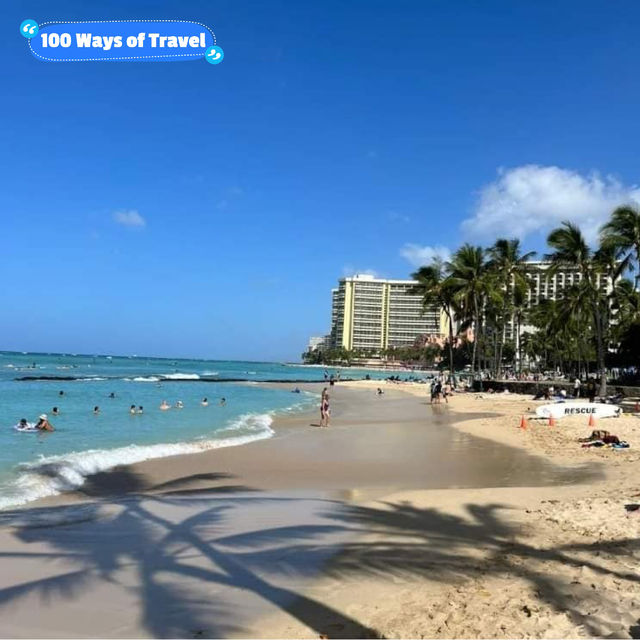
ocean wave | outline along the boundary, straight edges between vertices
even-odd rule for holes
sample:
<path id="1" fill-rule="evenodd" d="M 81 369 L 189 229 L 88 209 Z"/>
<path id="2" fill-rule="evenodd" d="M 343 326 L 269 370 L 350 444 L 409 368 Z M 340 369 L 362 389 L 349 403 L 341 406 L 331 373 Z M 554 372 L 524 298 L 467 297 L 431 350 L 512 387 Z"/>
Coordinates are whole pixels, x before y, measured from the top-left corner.
<path id="1" fill-rule="evenodd" d="M 219 375 L 219 371 L 204 371 L 203 370 L 202 375 L 209 376 L 215 376 Z"/>
<path id="2" fill-rule="evenodd" d="M 174 373 L 172 374 L 162 374 L 162 379 L 169 380 L 197 380 L 201 378 L 198 374 L 182 373 Z"/>
<path id="3" fill-rule="evenodd" d="M 245 414 L 216 433 L 226 437 L 208 438 L 197 441 L 146 445 L 130 445 L 113 449 L 95 449 L 53 456 L 42 456 L 37 462 L 20 464 L 18 468 L 19 474 L 9 487 L 3 489 L 0 496 L 0 510 L 21 505 L 38 499 L 76 489 L 81 486 L 90 475 L 122 465 L 132 464 L 152 459 L 202 452 L 225 447 L 237 446 L 255 441 L 272 437 L 274 432 L 271 428 L 273 417 L 269 414 Z M 244 433 L 235 435 L 239 431 Z"/>
<path id="4" fill-rule="evenodd" d="M 161 378 L 155 376 L 151 376 L 145 377 L 139 376 L 131 379 L 127 378 L 123 379 L 126 380 L 136 382 L 160 382 Z"/>

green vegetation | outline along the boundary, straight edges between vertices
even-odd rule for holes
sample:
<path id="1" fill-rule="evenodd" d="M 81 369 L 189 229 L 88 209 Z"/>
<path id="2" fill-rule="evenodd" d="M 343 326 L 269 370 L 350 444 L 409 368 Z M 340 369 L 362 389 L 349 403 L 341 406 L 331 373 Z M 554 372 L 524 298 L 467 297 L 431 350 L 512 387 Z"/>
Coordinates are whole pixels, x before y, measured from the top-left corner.
<path id="1" fill-rule="evenodd" d="M 425 306 L 438 305 L 450 319 L 456 320 L 460 332 L 472 326 L 475 334 L 472 347 L 471 368 L 473 372 L 487 371 L 499 378 L 506 367 L 521 373 L 525 359 L 531 368 L 559 370 L 564 373 L 595 371 L 600 375 L 600 394 L 606 393 L 606 366 L 637 366 L 640 360 L 640 295 L 637 289 L 640 279 L 640 212 L 630 207 L 621 207 L 614 211 L 609 222 L 602 227 L 597 248 L 591 248 L 576 225 L 566 222 L 551 232 L 546 240 L 551 251 L 543 257 L 550 263 L 547 278 L 563 268 L 571 268 L 580 274 L 580 281 L 563 289 L 554 300 L 539 299 L 536 304 L 528 304 L 528 292 L 534 287 L 526 265 L 534 253 L 522 254 L 518 240 L 499 239 L 488 249 L 467 244 L 458 249 L 446 264 L 437 259 L 412 275 L 418 282 L 416 289 L 422 294 Z M 450 330 L 448 342 L 450 372 L 456 369 L 452 348 L 456 341 Z M 627 271 L 635 271 L 635 283 L 623 277 Z M 524 324 L 534 327 L 535 331 L 521 332 Z"/>
<path id="2" fill-rule="evenodd" d="M 440 359 L 441 349 L 438 345 L 428 344 L 422 346 L 398 347 L 392 347 L 388 349 L 372 350 L 360 349 L 348 350 L 343 348 L 317 349 L 313 351 L 308 351 L 302 354 L 303 361 L 307 364 L 338 365 L 349 366 L 368 359 L 382 359 L 388 363 L 429 368 L 434 367 Z"/>

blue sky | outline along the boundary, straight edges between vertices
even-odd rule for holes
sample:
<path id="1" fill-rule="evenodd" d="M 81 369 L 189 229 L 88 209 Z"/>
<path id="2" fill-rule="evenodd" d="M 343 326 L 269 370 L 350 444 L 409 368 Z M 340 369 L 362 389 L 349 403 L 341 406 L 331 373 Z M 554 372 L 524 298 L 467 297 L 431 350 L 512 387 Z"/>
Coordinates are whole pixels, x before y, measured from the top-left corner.
<path id="1" fill-rule="evenodd" d="M 591 237 L 612 206 L 640 198 L 638 183 L 640 3 L 630 1 L 575 2 L 337 1 L 179 1 L 81 2 L 47 0 L 5 3 L 2 8 L 0 132 L 0 202 L 3 256 L 0 320 L 1 349 L 116 353 L 223 358 L 295 359 L 310 336 L 329 329 L 330 290 L 341 276 L 366 269 L 387 277 L 405 277 L 431 254 L 453 249 L 464 240 L 489 244 L 497 235 L 520 235 L 527 248 L 540 249 L 547 231 L 565 217 L 581 222 Z M 226 55 L 217 67 L 201 61 L 152 63 L 45 63 L 32 57 L 17 27 L 24 20 L 175 18 L 198 20 L 212 26 Z"/>

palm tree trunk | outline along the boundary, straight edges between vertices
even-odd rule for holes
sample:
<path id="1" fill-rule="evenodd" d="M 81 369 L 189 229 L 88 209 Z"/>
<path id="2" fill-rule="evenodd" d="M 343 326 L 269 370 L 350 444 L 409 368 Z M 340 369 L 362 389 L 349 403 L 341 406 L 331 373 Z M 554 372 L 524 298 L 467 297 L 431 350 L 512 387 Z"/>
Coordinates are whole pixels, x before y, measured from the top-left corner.
<path id="1" fill-rule="evenodd" d="M 474 295 L 474 342 L 472 352 L 472 361 L 471 366 L 472 376 L 475 372 L 476 359 L 477 351 L 477 346 L 479 338 L 479 319 L 478 304 L 477 299 Z"/>
<path id="2" fill-rule="evenodd" d="M 456 386 L 456 382 L 454 368 L 453 343 L 453 329 L 451 312 L 448 306 L 444 308 L 447 316 L 449 325 L 449 345 L 448 343 L 449 358 L 450 374 L 452 382 L 452 387 L 455 388 Z"/>
<path id="3" fill-rule="evenodd" d="M 602 319 L 596 302 L 594 305 L 594 321 L 596 337 L 596 345 L 597 367 L 600 377 L 600 385 L 599 396 L 606 396 L 607 388 L 607 384 L 605 362 L 604 343 L 602 323 Z"/>

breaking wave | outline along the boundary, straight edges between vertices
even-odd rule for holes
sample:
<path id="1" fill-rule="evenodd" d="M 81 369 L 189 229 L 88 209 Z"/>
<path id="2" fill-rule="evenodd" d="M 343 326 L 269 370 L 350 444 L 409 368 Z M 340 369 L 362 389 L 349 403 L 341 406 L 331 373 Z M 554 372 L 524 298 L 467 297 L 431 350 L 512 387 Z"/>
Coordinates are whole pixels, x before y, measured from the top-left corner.
<path id="1" fill-rule="evenodd" d="M 90 475 L 122 465 L 132 464 L 151 459 L 202 452 L 220 448 L 236 446 L 271 437 L 275 434 L 271 427 L 273 419 L 270 414 L 246 414 L 215 433 L 215 436 L 189 442 L 165 443 L 146 445 L 131 445 L 110 449 L 95 449 L 52 456 L 43 456 L 35 462 L 22 464 L 18 466 L 19 476 L 0 492 L 0 509 L 24 504 L 38 499 L 76 489 L 81 486 Z"/>

